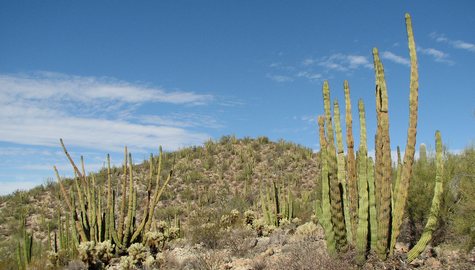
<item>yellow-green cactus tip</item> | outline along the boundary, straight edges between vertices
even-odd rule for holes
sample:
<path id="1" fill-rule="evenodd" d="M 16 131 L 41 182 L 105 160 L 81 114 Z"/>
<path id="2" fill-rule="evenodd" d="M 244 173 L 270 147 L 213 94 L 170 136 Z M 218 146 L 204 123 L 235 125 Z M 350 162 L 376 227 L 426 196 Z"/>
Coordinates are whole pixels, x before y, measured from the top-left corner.
<path id="1" fill-rule="evenodd" d="M 360 99 L 358 100 L 358 104 L 360 107 L 364 106 L 364 103 L 362 99 Z"/>
<path id="2" fill-rule="evenodd" d="M 347 87 L 348 85 L 348 80 L 344 80 L 344 86 Z"/>
<path id="3" fill-rule="evenodd" d="M 412 18 L 411 17 L 410 14 L 406 12 L 405 14 L 405 18 L 408 19 Z"/>
<path id="4" fill-rule="evenodd" d="M 323 115 L 319 115 L 318 118 L 318 122 L 323 124 L 325 120 L 325 117 Z"/>
<path id="5" fill-rule="evenodd" d="M 377 55 L 378 54 L 378 50 L 375 46 L 372 51 L 373 53 L 373 55 Z"/>

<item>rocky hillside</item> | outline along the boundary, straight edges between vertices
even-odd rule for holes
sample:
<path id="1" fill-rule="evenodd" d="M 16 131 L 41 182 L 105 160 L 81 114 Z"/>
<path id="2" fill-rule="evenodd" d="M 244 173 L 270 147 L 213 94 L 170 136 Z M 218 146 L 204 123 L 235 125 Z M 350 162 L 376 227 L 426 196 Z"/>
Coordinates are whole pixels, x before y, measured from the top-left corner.
<path id="1" fill-rule="evenodd" d="M 162 179 L 172 170 L 173 175 L 162 196 L 155 213 L 155 220 L 180 224 L 180 239 L 167 243 L 156 257 L 156 266 L 167 269 L 356 269 L 351 251 L 339 259 L 330 258 L 326 252 L 322 229 L 313 215 L 315 200 L 319 199 L 319 156 L 310 149 L 285 141 L 272 142 L 266 137 L 238 139 L 232 136 L 226 136 L 216 141 L 208 141 L 201 147 L 192 147 L 173 152 L 163 154 Z M 475 150 L 469 149 L 460 156 L 447 154 L 445 161 L 447 185 L 451 191 L 445 194 L 444 210 L 439 231 L 433 244 L 439 247 L 429 247 L 423 255 L 423 259 L 410 266 L 403 263 L 404 252 L 421 233 L 430 203 L 431 193 L 422 191 L 433 189 L 433 163 L 430 158 L 423 165 L 416 163 L 413 184 L 410 190 L 405 229 L 398 247 L 400 254 L 390 261 L 383 263 L 370 259 L 366 265 L 366 269 L 408 268 L 419 267 L 424 269 L 445 268 L 450 265 L 457 265 L 461 269 L 474 269 L 475 255 L 462 249 L 471 250 L 471 238 L 462 236 L 464 229 L 472 227 L 455 217 L 464 215 L 470 223 L 471 204 L 469 193 L 475 190 L 468 185 L 472 181 L 470 163 L 475 159 Z M 46 269 L 46 257 L 33 254 L 43 254 L 50 248 L 48 236 L 59 230 L 57 218 L 65 219 L 67 209 L 56 182 L 52 182 L 28 191 L 19 191 L 7 196 L 0 197 L 0 269 L 17 269 L 16 252 L 24 219 L 27 230 L 33 232 L 33 250 L 32 269 Z M 264 219 L 262 200 L 270 190 L 292 199 L 292 219 L 278 227 L 250 224 L 249 219 Z M 150 175 L 149 160 L 133 166 L 133 173 L 137 189 L 137 214 L 146 205 L 147 187 L 150 177 L 156 178 L 155 172 Z M 120 198 L 120 185 L 124 179 L 123 168 L 112 168 L 112 184 L 117 198 Z M 106 192 L 107 169 L 103 169 L 89 177 L 95 179 L 99 195 Z M 70 255 L 61 265 L 74 269 L 81 269 L 86 266 L 75 257 Z M 74 182 L 71 178 L 64 181 L 67 190 L 72 190 Z M 111 268 L 119 268 L 120 261 L 111 261 Z M 453 203 L 454 191 L 458 201 Z M 158 156 L 153 156 L 151 161 L 156 162 Z M 460 192 L 456 192 L 460 186 L 465 188 Z M 452 187 L 455 180 L 458 186 Z"/>

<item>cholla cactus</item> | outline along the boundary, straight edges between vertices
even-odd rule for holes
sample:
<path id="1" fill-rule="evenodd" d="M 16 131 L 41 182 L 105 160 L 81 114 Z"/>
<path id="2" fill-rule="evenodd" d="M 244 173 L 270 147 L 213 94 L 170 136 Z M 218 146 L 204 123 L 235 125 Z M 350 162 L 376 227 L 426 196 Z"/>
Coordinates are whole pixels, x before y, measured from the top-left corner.
<path id="1" fill-rule="evenodd" d="M 147 232 L 145 235 L 145 242 L 146 246 L 148 246 L 153 253 L 155 253 L 162 249 L 163 246 L 166 239 L 165 235 L 162 232 L 156 231 L 152 232 Z"/>
<path id="2" fill-rule="evenodd" d="M 132 258 L 128 256 L 124 256 L 120 258 L 120 269 L 127 270 L 133 270 L 138 269 L 134 263 Z"/>
<path id="3" fill-rule="evenodd" d="M 54 267 L 59 266 L 59 254 L 57 252 L 53 251 L 47 251 L 47 255 L 48 263 L 49 266 Z"/>
<path id="4" fill-rule="evenodd" d="M 78 246 L 79 258 L 87 265 L 91 265 L 93 264 L 95 260 L 94 256 L 95 252 L 95 243 L 92 241 L 86 241 L 88 242 L 83 242 Z"/>
<path id="5" fill-rule="evenodd" d="M 139 243 L 133 243 L 128 249 L 128 253 L 130 258 L 132 258 L 132 262 L 136 265 L 138 264 L 140 265 L 144 263 L 148 256 L 149 257 L 150 256 L 150 252 L 149 251 L 143 244 Z"/>
<path id="6" fill-rule="evenodd" d="M 316 224 L 312 222 L 307 222 L 297 227 L 295 234 L 298 235 L 300 235 L 306 237 L 316 236 L 318 228 Z"/>
<path id="7" fill-rule="evenodd" d="M 244 220 L 246 225 L 252 225 L 255 220 L 256 220 L 257 214 L 252 210 L 248 210 L 244 212 Z"/>
<path id="8" fill-rule="evenodd" d="M 97 243 L 95 247 L 95 254 L 96 258 L 106 264 L 111 260 L 114 255 L 114 246 L 109 239 L 106 241 Z"/>

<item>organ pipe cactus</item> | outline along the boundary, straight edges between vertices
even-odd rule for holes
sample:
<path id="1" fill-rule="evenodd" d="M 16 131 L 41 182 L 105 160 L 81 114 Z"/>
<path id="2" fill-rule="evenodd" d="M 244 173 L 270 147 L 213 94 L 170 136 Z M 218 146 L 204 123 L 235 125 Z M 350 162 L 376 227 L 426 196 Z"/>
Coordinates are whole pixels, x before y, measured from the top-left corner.
<path id="1" fill-rule="evenodd" d="M 28 264 L 30 264 L 32 255 L 33 239 L 33 234 L 28 232 L 26 229 L 26 218 L 23 218 L 22 221 L 21 228 L 20 226 L 21 232 L 21 241 L 18 242 L 17 247 L 16 253 L 18 268 L 21 269 L 26 269 L 28 268 Z"/>
<path id="2" fill-rule="evenodd" d="M 334 140 L 331 111 L 330 91 L 328 81 L 325 81 L 323 87 L 323 98 L 324 102 L 326 135 L 327 136 L 326 147 L 326 157 L 328 169 L 328 177 L 330 184 L 330 202 L 332 215 L 331 216 L 331 220 L 334 226 L 335 237 L 338 250 L 346 248 L 346 230 L 345 226 L 342 202 L 342 197 L 340 193 L 340 189 L 338 177 L 338 169 L 335 144 L 334 145 Z"/>
<path id="3" fill-rule="evenodd" d="M 107 179 L 106 192 L 102 191 L 102 186 L 96 187 L 96 180 L 94 176 L 86 177 L 84 162 L 81 157 L 81 173 L 69 154 L 62 140 L 60 140 L 61 145 L 74 170 L 76 177 L 74 184 L 75 191 L 66 189 L 56 167 L 54 169 L 73 225 L 69 229 L 69 219 L 64 223 L 59 220 L 61 248 L 69 248 L 73 242 L 76 247 L 85 242 L 97 242 L 109 241 L 120 250 L 126 250 L 131 244 L 144 241 L 144 235 L 151 230 L 151 225 L 155 209 L 164 190 L 171 178 L 172 170 L 168 175 L 165 181 L 161 183 L 160 179 L 162 164 L 162 152 L 161 147 L 158 159 L 158 166 L 153 166 L 156 161 L 151 155 L 150 162 L 150 174 L 147 187 L 146 207 L 144 207 L 140 224 L 136 224 L 137 219 L 137 188 L 134 178 L 132 156 L 128 153 L 126 147 L 124 152 L 125 160 L 123 168 L 124 173 L 121 185 L 121 199 L 119 212 L 115 212 L 116 198 L 117 194 L 113 191 L 110 161 L 111 156 L 107 155 Z M 152 193 L 152 178 L 154 173 L 158 174 L 154 192 Z M 106 200 L 105 207 L 102 201 Z"/>
<path id="4" fill-rule="evenodd" d="M 436 174 L 434 192 L 432 203 L 429 215 L 427 222 L 420 239 L 414 247 L 408 252 L 407 256 L 407 260 L 411 262 L 421 254 L 432 237 L 432 233 L 434 232 L 437 227 L 438 218 L 442 196 L 443 188 L 443 178 L 442 180 L 443 172 L 442 149 L 442 142 L 441 135 L 439 131 L 437 131 L 435 136 L 436 138 Z"/>
<path id="5" fill-rule="evenodd" d="M 356 162 L 354 150 L 354 142 L 352 126 L 352 118 L 351 103 L 349 83 L 346 79 L 344 82 L 345 106 L 345 114 L 346 134 L 347 156 L 346 158 L 347 162 L 347 188 L 348 194 L 347 198 L 349 206 L 350 218 L 350 227 L 353 234 L 353 239 L 350 240 L 350 242 L 354 242 L 355 233 L 356 233 L 358 213 L 358 194 L 356 173 Z M 348 229 L 348 223 L 347 226 Z"/>
<path id="6" fill-rule="evenodd" d="M 341 185 L 343 202 L 344 214 L 344 220 L 346 227 L 347 242 L 352 242 L 352 229 L 350 215 L 349 204 L 349 200 L 347 186 L 347 176 L 345 163 L 345 157 L 343 143 L 342 132 L 340 120 L 340 111 L 338 101 L 334 101 L 334 113 L 335 129 L 337 141 L 337 166 L 338 171 L 337 173 L 338 181 Z"/>
<path id="7" fill-rule="evenodd" d="M 320 144 L 321 152 L 320 150 L 321 170 L 320 174 L 322 186 L 321 217 L 321 223 L 325 231 L 325 236 L 328 250 L 330 254 L 334 254 L 336 251 L 335 235 L 333 229 L 331 217 L 332 215 L 331 211 L 330 198 L 330 188 L 328 176 L 328 167 L 326 155 L 326 144 L 327 144 L 325 136 L 325 117 L 321 115 L 318 119 L 320 139 Z M 318 207 L 315 208 L 318 209 Z"/>
<path id="8" fill-rule="evenodd" d="M 357 166 L 358 170 L 358 193 L 359 197 L 358 218 L 358 225 L 356 233 L 357 234 L 356 239 L 357 261 L 362 263 L 365 259 L 365 255 L 367 247 L 368 229 L 368 212 L 369 196 L 368 191 L 367 168 L 367 156 L 366 133 L 366 129 L 365 110 L 363 101 L 361 99 L 358 104 L 360 124 L 360 144 L 358 152 Z"/>
<path id="9" fill-rule="evenodd" d="M 393 184 L 389 126 L 388 93 L 384 74 L 384 70 L 377 48 L 373 49 L 376 89 L 375 93 L 377 125 L 375 139 L 375 161 L 368 156 L 365 111 L 363 101 L 359 101 L 358 105 L 360 128 L 360 145 L 355 160 L 352 128 L 351 105 L 348 81 L 344 83 L 346 115 L 347 157 L 345 162 L 342 139 L 342 132 L 338 102 L 334 100 L 334 112 L 332 117 L 330 110 L 331 105 L 329 86 L 326 80 L 323 85 L 324 116 L 318 118 L 321 153 L 321 160 L 322 198 L 319 207 L 319 217 L 325 232 L 329 253 L 344 250 L 347 241 L 356 248 L 358 264 L 364 264 L 368 250 L 372 250 L 383 260 L 393 254 L 396 241 L 399 235 L 407 199 L 407 194 L 414 158 L 416 137 L 418 102 L 418 76 L 416 51 L 410 15 L 406 14 L 406 26 L 411 65 L 409 104 L 409 125 L 403 161 L 401 161 L 399 147 L 397 148 L 398 156 L 395 179 Z M 442 187 L 441 173 L 442 167 L 438 165 L 436 184 L 430 216 L 423 234 L 418 243 L 408 254 L 408 261 L 411 261 L 418 256 L 430 240 L 437 223 Z M 440 133 L 437 131 L 437 160 L 441 163 L 441 148 Z M 422 159 L 425 159 L 425 150 L 423 154 Z M 334 135 L 337 143 L 335 148 Z"/>

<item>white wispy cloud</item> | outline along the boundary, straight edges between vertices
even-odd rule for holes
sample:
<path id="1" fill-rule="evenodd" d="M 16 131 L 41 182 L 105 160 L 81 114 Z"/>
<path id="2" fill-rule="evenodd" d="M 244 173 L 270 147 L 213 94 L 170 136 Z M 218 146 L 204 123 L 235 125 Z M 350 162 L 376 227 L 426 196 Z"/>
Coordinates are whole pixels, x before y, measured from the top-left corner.
<path id="1" fill-rule="evenodd" d="M 347 71 L 357 69 L 361 67 L 366 68 L 372 68 L 372 64 L 369 61 L 367 57 L 360 55 L 346 54 L 338 53 L 329 56 L 318 59 L 314 59 L 314 62 L 311 64 L 316 64 L 330 70 Z"/>
<path id="2" fill-rule="evenodd" d="M 307 66 L 315 64 L 316 60 L 315 62 L 315 59 L 309 58 L 307 58 L 302 61 L 302 65 Z"/>
<path id="3" fill-rule="evenodd" d="M 350 72 L 362 68 L 372 69 L 372 65 L 366 56 L 354 54 L 349 54 L 338 53 L 318 58 L 312 58 L 310 57 L 306 58 L 295 65 L 286 65 L 279 62 L 274 62 L 268 65 L 268 67 L 273 69 L 274 72 L 266 74 L 266 77 L 274 81 L 282 83 L 283 82 L 291 82 L 300 79 L 306 79 L 312 82 L 319 81 L 323 78 L 322 72 L 323 73 L 333 70 L 344 72 Z"/>
<path id="4" fill-rule="evenodd" d="M 113 78 L 82 77 L 50 72 L 39 72 L 31 74 L 0 75 L 0 84 L 2 88 L 2 93 L 6 89 L 10 89 L 15 91 L 15 96 L 26 99 L 39 100 L 69 100 L 69 101 L 90 103 L 98 100 L 101 101 L 125 103 L 158 102 L 177 104 L 203 104 L 209 102 L 214 98 L 210 95 L 205 95 L 182 91 L 168 91 L 158 87 L 153 87 L 121 81 Z"/>
<path id="5" fill-rule="evenodd" d="M 283 75 L 267 74 L 266 77 L 276 82 L 282 83 L 283 82 L 290 82 L 294 80 L 291 76 Z"/>
<path id="6" fill-rule="evenodd" d="M 167 103 L 177 106 L 206 104 L 213 100 L 213 96 L 181 91 L 172 91 L 120 81 L 108 78 L 84 77 L 42 72 L 31 75 L 0 75 L 0 141 L 26 145 L 57 146 L 59 138 L 64 138 L 70 145 L 110 151 L 120 151 L 124 145 L 139 149 L 149 149 L 160 144 L 170 150 L 194 144 L 200 144 L 209 137 L 207 134 L 190 130 L 184 123 L 186 116 L 182 116 L 182 123 L 173 123 L 173 119 L 154 123 L 152 121 L 146 122 L 133 121 L 132 115 L 138 114 L 134 109 L 144 104 Z"/>
<path id="7" fill-rule="evenodd" d="M 383 51 L 382 54 L 382 58 L 385 59 L 389 60 L 395 63 L 407 66 L 410 66 L 410 62 L 409 59 L 403 57 L 395 54 L 389 51 Z"/>
<path id="8" fill-rule="evenodd" d="M 446 43 L 450 45 L 455 48 L 465 50 L 472 52 L 475 52 L 475 44 L 473 43 L 468 42 L 460 40 L 453 40 L 448 38 L 443 34 L 442 34 L 434 32 L 430 34 L 430 37 L 434 39 L 436 41 L 442 43 Z"/>
<path id="9" fill-rule="evenodd" d="M 446 53 L 434 48 L 426 48 L 418 47 L 417 50 L 423 54 L 430 56 L 437 62 L 444 63 L 451 65 L 455 64 L 453 63 L 455 62 L 449 59 L 449 55 Z"/>
<path id="10" fill-rule="evenodd" d="M 319 73 L 316 73 L 308 71 L 302 71 L 298 73 L 297 72 L 297 77 L 302 77 L 308 79 L 312 81 L 320 80 L 322 77 L 323 76 Z"/>
<path id="11" fill-rule="evenodd" d="M 164 126 L 180 127 L 184 128 L 189 127 L 199 127 L 216 128 L 220 128 L 224 126 L 215 119 L 215 118 L 208 115 L 192 113 L 187 113 L 181 114 L 173 113 L 168 115 L 144 115 L 139 117 L 138 120 L 143 123 L 147 124 L 166 125 Z"/>

